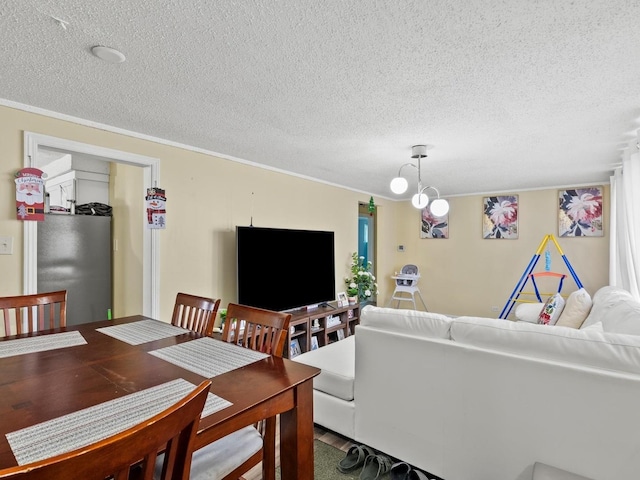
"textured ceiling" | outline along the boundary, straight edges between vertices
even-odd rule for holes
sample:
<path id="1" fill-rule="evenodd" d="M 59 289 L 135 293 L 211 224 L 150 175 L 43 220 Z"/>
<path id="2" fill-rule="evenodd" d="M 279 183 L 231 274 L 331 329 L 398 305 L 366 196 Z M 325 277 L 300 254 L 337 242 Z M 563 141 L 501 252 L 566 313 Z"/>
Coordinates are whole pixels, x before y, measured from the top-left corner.
<path id="1" fill-rule="evenodd" d="M 423 182 L 439 187 L 443 195 L 486 193 L 607 181 L 613 166 L 620 161 L 620 151 L 640 125 L 640 0 L 432 0 L 309 1 L 305 0 L 154 0 L 5 0 L 0 3 L 0 94 L 3 103 L 28 105 L 253 162 L 389 198 L 388 182 L 410 158 L 412 144 L 426 143 L 436 146 L 422 162 Z M 103 62 L 90 54 L 93 45 L 107 45 L 123 51 L 128 61 L 114 65 Z M 415 179 L 416 171 L 404 171 Z"/>

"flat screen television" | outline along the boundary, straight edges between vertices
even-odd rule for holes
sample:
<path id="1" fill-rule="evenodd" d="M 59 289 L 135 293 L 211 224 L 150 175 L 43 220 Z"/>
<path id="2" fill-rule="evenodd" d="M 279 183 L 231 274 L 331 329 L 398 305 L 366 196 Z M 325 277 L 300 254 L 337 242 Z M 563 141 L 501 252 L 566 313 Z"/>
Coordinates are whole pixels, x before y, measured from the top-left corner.
<path id="1" fill-rule="evenodd" d="M 335 300 L 335 275 L 334 232 L 322 231 L 236 226 L 238 303 L 277 311 L 290 310 Z"/>

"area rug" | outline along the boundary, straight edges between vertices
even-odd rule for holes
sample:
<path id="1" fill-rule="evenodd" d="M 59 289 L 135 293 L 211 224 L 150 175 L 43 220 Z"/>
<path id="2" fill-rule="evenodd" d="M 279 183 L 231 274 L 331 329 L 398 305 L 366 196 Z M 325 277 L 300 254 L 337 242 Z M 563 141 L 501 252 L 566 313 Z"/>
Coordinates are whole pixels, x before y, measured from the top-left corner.
<path id="1" fill-rule="evenodd" d="M 346 474 L 341 473 L 336 468 L 338 464 L 344 457 L 346 453 L 339 449 L 329 445 L 319 440 L 314 440 L 314 480 L 358 480 L 361 468 L 355 470 Z M 386 475 L 380 477 L 380 480 L 388 480 L 391 476 L 387 473 Z M 279 467 L 276 472 L 276 479 L 281 480 Z"/>

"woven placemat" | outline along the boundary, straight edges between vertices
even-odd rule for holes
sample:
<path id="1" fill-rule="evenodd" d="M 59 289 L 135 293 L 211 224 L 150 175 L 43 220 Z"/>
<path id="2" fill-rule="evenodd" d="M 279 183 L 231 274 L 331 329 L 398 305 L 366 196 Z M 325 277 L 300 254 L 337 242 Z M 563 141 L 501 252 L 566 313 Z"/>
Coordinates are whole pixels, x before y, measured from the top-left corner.
<path id="1" fill-rule="evenodd" d="M 199 339 L 167 347 L 149 352 L 151 354 L 180 367 L 207 378 L 211 378 L 268 357 L 269 355 L 208 337 Z"/>
<path id="2" fill-rule="evenodd" d="M 189 332 L 189 330 L 163 322 L 149 319 L 125 324 L 99 328 L 95 330 L 131 345 L 138 345 L 149 342 L 180 335 Z"/>
<path id="3" fill-rule="evenodd" d="M 19 466 L 23 465 L 77 449 L 104 439 L 123 431 L 159 413 L 174 404 L 194 389 L 195 385 L 183 379 L 178 379 L 54 419 L 13 432 L 5 434 Z M 209 392 L 202 416 L 204 417 L 233 404 Z"/>
<path id="4" fill-rule="evenodd" d="M 43 335 L 39 336 L 9 340 L 0 342 L 0 358 L 4 358 L 14 356 L 57 349 L 87 344 L 83 336 L 77 331 Z"/>

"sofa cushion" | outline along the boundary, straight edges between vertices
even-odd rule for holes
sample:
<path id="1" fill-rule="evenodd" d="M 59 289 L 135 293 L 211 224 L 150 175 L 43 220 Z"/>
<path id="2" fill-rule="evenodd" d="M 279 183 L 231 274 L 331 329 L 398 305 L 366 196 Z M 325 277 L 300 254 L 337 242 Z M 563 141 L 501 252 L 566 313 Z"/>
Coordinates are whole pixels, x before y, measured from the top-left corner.
<path id="1" fill-rule="evenodd" d="M 378 307 L 371 305 L 366 305 L 361 312 L 360 324 L 370 327 L 397 333 L 404 333 L 413 336 L 447 339 L 451 338 L 449 332 L 452 318 L 443 314 L 412 310 Z"/>
<path id="2" fill-rule="evenodd" d="M 583 328 L 601 320 L 605 332 L 618 333 L 634 335 L 640 335 L 640 302 L 634 300 L 632 295 L 622 288 L 610 286 L 606 286 L 598 290 L 593 298 L 593 305 L 590 313 L 584 322 Z"/>
<path id="3" fill-rule="evenodd" d="M 515 316 L 517 320 L 523 321 L 531 323 L 538 323 L 539 317 L 543 307 L 544 307 L 545 303 L 532 303 L 528 302 L 526 303 L 522 303 L 517 306 L 515 310 Z"/>
<path id="4" fill-rule="evenodd" d="M 556 293 L 548 298 L 541 311 L 539 315 L 538 323 L 551 326 L 555 325 L 561 314 L 563 310 L 565 305 L 565 301 L 559 293 Z"/>
<path id="5" fill-rule="evenodd" d="M 476 317 L 459 317 L 451 324 L 451 336 L 453 341 L 478 347 L 548 360 L 564 362 L 585 366 L 632 373 L 640 374 L 640 336 L 616 334 L 587 329 L 576 329 L 564 327 L 549 327 L 544 325 Z"/>
<path id="6" fill-rule="evenodd" d="M 355 355 L 355 336 L 351 335 L 342 340 L 302 354 L 295 357 L 291 360 L 321 369 L 321 373 L 313 379 L 314 389 L 322 391 L 330 395 L 349 401 L 354 399 Z"/>
<path id="7" fill-rule="evenodd" d="M 583 331 L 590 331 L 590 330 L 602 332 L 603 334 L 604 330 L 603 327 L 602 322 L 597 322 L 581 329 Z M 571 328 L 573 327 L 568 327 Z"/>
<path id="8" fill-rule="evenodd" d="M 569 295 L 565 306 L 555 326 L 563 326 L 571 328 L 580 328 L 589 314 L 593 303 L 590 295 L 584 288 L 580 288 Z"/>

